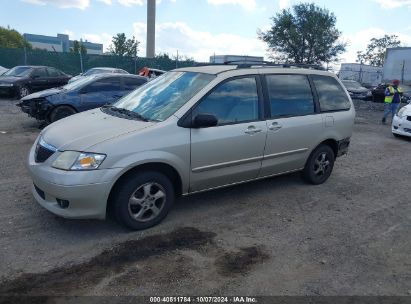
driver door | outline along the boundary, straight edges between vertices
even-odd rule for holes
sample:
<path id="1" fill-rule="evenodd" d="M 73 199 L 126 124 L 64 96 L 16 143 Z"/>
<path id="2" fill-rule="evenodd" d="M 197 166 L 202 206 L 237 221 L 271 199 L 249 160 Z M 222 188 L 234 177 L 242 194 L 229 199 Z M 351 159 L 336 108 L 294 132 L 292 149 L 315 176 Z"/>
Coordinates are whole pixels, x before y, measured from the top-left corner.
<path id="1" fill-rule="evenodd" d="M 191 129 L 191 157 L 190 190 L 192 192 L 231 184 L 256 178 L 261 167 L 267 132 L 266 122 L 261 119 L 261 100 L 256 76 L 234 78 L 224 82 L 216 87 L 193 109 L 192 118 L 199 114 L 212 114 L 219 120 L 217 126 L 205 128 Z"/>
<path id="2" fill-rule="evenodd" d="M 44 90 L 49 88 L 48 85 L 49 81 L 49 77 L 46 68 L 35 68 L 31 74 L 31 78 L 30 85 L 32 91 L 35 92 Z"/>

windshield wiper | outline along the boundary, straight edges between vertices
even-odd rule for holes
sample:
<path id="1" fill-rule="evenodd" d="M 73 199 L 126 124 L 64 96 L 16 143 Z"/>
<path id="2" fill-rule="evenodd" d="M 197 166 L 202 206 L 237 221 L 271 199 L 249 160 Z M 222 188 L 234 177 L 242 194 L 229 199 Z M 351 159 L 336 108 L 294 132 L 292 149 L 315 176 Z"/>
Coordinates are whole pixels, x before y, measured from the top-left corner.
<path id="1" fill-rule="evenodd" d="M 149 122 L 149 119 L 140 114 L 123 108 L 118 108 L 110 105 L 106 105 L 102 108 L 109 109 L 114 112 L 119 112 L 117 113 L 123 114 L 130 117 L 136 118 L 143 121 L 148 122 Z"/>

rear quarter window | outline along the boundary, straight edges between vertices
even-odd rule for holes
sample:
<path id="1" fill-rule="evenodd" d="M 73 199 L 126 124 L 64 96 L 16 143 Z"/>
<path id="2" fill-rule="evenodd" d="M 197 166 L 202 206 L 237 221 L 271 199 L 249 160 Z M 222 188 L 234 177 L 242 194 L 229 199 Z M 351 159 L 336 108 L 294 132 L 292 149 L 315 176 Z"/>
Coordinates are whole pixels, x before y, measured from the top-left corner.
<path id="1" fill-rule="evenodd" d="M 335 78 L 329 76 L 313 75 L 312 78 L 318 95 L 320 106 L 321 111 L 324 112 L 336 111 L 349 110 L 351 106 L 349 99 L 345 91 L 340 84 Z"/>

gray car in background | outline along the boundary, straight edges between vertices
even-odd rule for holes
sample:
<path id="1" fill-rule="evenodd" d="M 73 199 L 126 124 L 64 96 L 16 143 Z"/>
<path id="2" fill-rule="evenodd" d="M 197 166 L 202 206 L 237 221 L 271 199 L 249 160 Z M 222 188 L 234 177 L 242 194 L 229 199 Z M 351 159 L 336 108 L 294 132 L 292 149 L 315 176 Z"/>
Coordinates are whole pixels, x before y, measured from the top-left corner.
<path id="1" fill-rule="evenodd" d="M 344 85 L 352 99 L 361 99 L 363 100 L 372 98 L 372 94 L 370 89 L 366 88 L 363 86 L 358 82 L 354 80 L 342 80 L 343 85 Z"/>
<path id="2" fill-rule="evenodd" d="M 330 73 L 313 69 L 235 65 L 215 65 L 179 69 L 169 72 L 137 89 L 114 104 L 75 115 L 61 120 L 44 129 L 35 142 L 28 156 L 27 166 L 33 180 L 33 195 L 42 206 L 57 215 L 68 218 L 91 218 L 104 219 L 109 211 L 123 224 L 132 229 L 144 229 L 157 224 L 167 215 L 176 197 L 302 170 L 304 180 L 312 184 L 323 184 L 331 174 L 336 158 L 347 152 L 353 128 L 355 112 L 350 96 L 336 76 Z"/>
<path id="3" fill-rule="evenodd" d="M 100 74 L 114 73 L 117 74 L 129 74 L 128 72 L 122 69 L 105 67 L 95 67 L 97 68 L 92 68 L 83 73 L 80 74 L 74 77 L 69 80 L 69 83 L 76 81 L 85 77 Z"/>

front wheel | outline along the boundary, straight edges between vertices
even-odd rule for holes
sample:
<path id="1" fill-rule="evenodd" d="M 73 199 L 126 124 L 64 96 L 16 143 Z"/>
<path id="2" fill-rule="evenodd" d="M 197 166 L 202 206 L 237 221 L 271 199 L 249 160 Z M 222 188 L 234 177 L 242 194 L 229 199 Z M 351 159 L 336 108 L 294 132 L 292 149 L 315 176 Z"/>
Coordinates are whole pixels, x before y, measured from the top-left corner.
<path id="1" fill-rule="evenodd" d="M 25 86 L 21 86 L 18 90 L 18 98 L 20 99 L 28 95 L 30 95 L 31 92 L 30 92 L 29 88 Z"/>
<path id="2" fill-rule="evenodd" d="M 160 173 L 148 171 L 139 173 L 137 175 L 128 177 L 120 186 L 115 189 L 113 204 L 115 216 L 118 221 L 130 229 L 135 230 L 145 229 L 153 226 L 159 223 L 165 218 L 174 202 L 175 192 L 172 184 L 168 177 Z"/>
<path id="3" fill-rule="evenodd" d="M 64 106 L 59 106 L 52 110 L 52 111 L 49 116 L 49 122 L 52 123 L 59 120 L 69 116 L 73 115 L 77 113 L 74 109 L 69 106 L 66 106 L 62 105 Z"/>
<path id="4" fill-rule="evenodd" d="M 332 172 L 335 160 L 335 156 L 333 151 L 330 146 L 326 145 L 321 145 L 313 151 L 308 159 L 303 172 L 303 176 L 306 181 L 312 184 L 317 185 L 324 183 L 328 179 Z"/>

